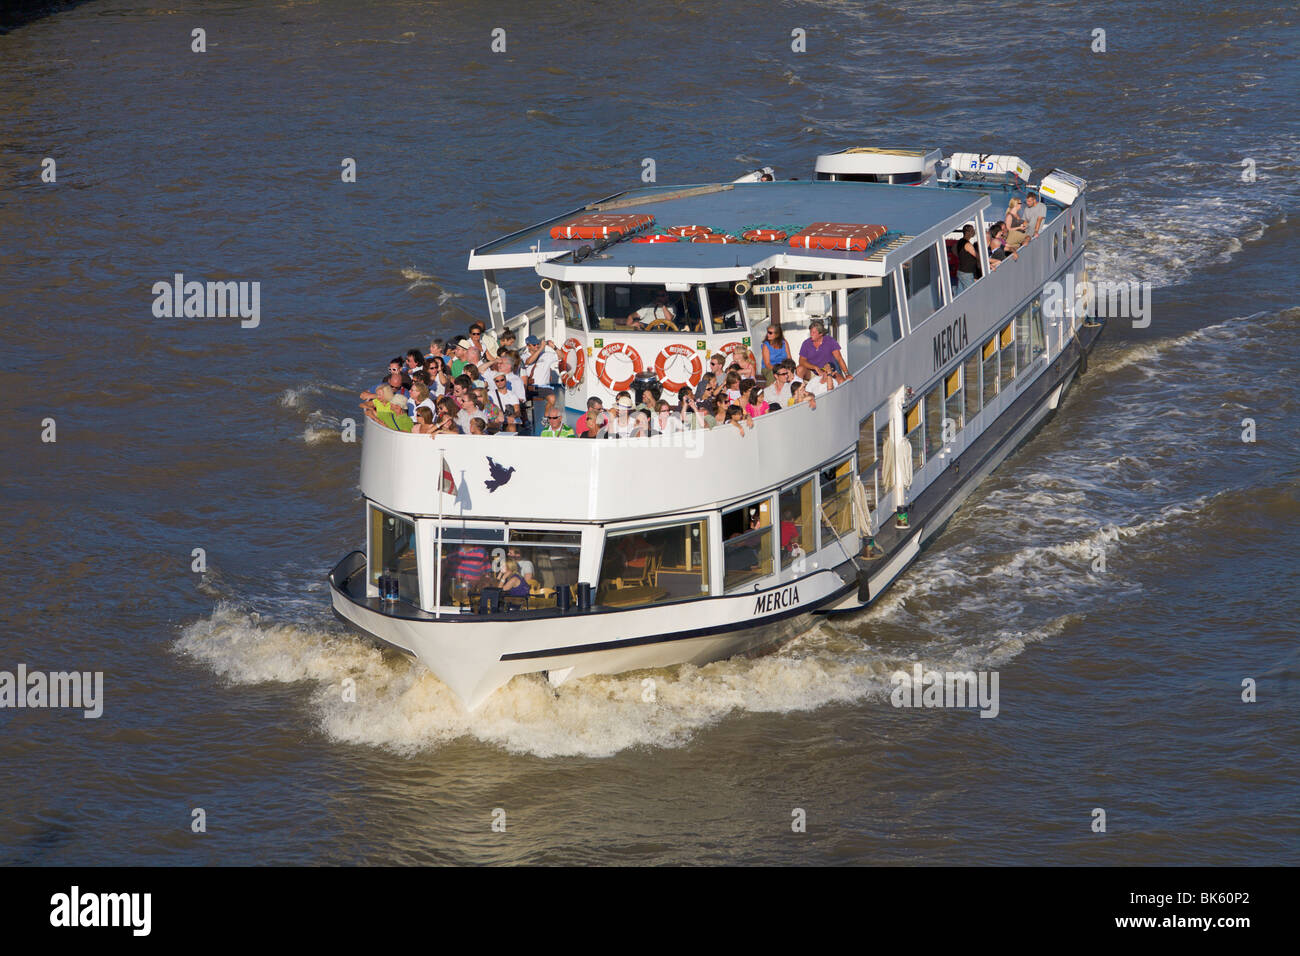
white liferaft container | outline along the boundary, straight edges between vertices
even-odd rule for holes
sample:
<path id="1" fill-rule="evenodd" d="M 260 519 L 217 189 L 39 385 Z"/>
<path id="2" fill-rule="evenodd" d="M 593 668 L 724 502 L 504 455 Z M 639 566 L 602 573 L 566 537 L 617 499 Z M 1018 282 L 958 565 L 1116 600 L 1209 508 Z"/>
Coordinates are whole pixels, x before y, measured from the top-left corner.
<path id="1" fill-rule="evenodd" d="M 1078 197 L 1086 188 L 1086 180 L 1058 169 L 1053 169 L 1042 181 L 1040 188 L 1040 193 L 1066 206 L 1073 204 Z"/>
<path id="2" fill-rule="evenodd" d="M 1011 173 L 1023 181 L 1027 180 L 1032 168 L 1018 156 L 964 152 L 955 152 L 949 159 L 949 166 L 958 174 L 987 176 Z"/>

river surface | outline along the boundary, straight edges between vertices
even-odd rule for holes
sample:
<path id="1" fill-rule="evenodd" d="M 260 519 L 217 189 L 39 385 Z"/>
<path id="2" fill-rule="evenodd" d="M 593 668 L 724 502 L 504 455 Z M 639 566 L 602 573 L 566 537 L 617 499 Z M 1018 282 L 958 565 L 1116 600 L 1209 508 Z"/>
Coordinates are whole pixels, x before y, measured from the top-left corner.
<path id="1" fill-rule="evenodd" d="M 4 573 L 0 575 L 0 669 L 104 671 L 103 717 L 64 710 L 0 709 L 0 862 L 21 864 L 514 863 L 1224 864 L 1300 862 L 1300 653 L 1297 649 L 1300 458 L 1300 191 L 1296 9 L 1293 4 L 927 3 L 691 3 L 143 2 L 95 0 L 0 34 L 0 286 Z M 641 675 L 585 679 L 552 695 L 537 678 L 519 678 L 470 716 L 423 667 L 365 644 L 331 618 L 325 572 L 363 537 L 358 445 L 339 441 L 340 425 L 390 356 L 485 314 L 480 283 L 464 269 L 471 245 L 638 183 L 648 156 L 661 183 L 727 180 L 761 164 L 807 179 L 817 154 L 857 143 L 1019 153 L 1041 173 L 1056 165 L 1089 179 L 1092 278 L 1152 283 L 1150 328 L 1115 320 L 1058 415 L 983 485 L 906 576 L 868 613 L 820 624 L 769 657 L 656 671 L 657 701 L 642 702 Z M 151 287 L 175 274 L 261 281 L 262 322 L 153 317 Z M 1000 714 L 891 707 L 891 672 L 913 666 L 998 671 Z M 340 182 L 342 158 L 357 160 L 357 183 Z M 43 158 L 56 160 L 56 183 L 41 182 Z M 206 30 L 206 53 L 191 52 L 193 29 Z"/>

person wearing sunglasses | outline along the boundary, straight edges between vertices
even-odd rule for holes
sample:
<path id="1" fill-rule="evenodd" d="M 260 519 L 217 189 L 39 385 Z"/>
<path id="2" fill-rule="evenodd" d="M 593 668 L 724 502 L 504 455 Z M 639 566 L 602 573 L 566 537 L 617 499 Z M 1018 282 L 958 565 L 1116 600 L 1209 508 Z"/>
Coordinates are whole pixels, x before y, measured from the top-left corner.
<path id="1" fill-rule="evenodd" d="M 548 438 L 555 437 L 576 437 L 576 432 L 572 427 L 565 424 L 563 412 L 556 406 L 553 400 L 547 403 L 544 413 L 545 426 L 540 433 L 540 437 Z"/>

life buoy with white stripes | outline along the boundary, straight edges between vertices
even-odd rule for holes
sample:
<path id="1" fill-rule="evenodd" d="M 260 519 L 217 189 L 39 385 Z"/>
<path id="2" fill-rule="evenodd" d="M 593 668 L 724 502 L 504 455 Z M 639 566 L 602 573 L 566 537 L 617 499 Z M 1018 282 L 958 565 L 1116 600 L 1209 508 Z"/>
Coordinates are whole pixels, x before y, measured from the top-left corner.
<path id="1" fill-rule="evenodd" d="M 743 237 L 746 241 L 753 242 L 771 242 L 782 241 L 788 238 L 787 232 L 773 229 L 755 229 L 743 233 Z"/>
<path id="2" fill-rule="evenodd" d="M 571 337 L 565 341 L 562 351 L 566 369 L 562 376 L 562 380 L 566 387 L 574 389 L 582 380 L 585 369 L 585 350 L 581 342 L 577 338 Z M 576 355 L 576 361 L 571 359 L 571 355 Z"/>
<path id="3" fill-rule="evenodd" d="M 741 240 L 729 234 L 721 233 L 719 234 L 703 234 L 694 236 L 690 241 L 694 243 L 711 243 L 715 244 L 728 243 L 739 243 Z"/>
<path id="4" fill-rule="evenodd" d="M 700 382 L 703 372 L 703 363 L 697 351 L 685 345 L 679 344 L 670 344 L 660 351 L 655 362 L 655 372 L 664 390 L 674 394 L 684 387 L 695 388 Z M 686 381 L 679 381 L 668 378 L 666 365 L 672 356 L 680 356 L 690 359 L 691 369 Z"/>
<path id="5" fill-rule="evenodd" d="M 615 342 L 603 347 L 597 355 L 595 361 L 595 369 L 597 377 L 605 387 L 615 392 L 628 389 L 631 385 L 636 375 L 644 370 L 644 362 L 633 345 L 623 342 Z M 616 354 L 622 354 L 632 363 L 632 374 L 625 379 L 613 380 L 606 370 L 607 359 Z"/>
<path id="6" fill-rule="evenodd" d="M 681 237 L 695 237 L 709 234 L 713 231 L 709 227 L 701 225 L 682 225 L 667 227 L 666 232 L 671 235 Z"/>

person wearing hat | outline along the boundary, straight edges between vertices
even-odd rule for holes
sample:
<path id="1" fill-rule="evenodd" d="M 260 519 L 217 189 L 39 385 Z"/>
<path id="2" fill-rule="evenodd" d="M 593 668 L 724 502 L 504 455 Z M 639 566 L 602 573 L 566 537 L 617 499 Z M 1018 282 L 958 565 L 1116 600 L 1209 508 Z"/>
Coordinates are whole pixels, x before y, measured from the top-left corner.
<path id="1" fill-rule="evenodd" d="M 613 408 L 613 415 L 608 427 L 607 437 L 616 438 L 631 437 L 635 432 L 636 423 L 633 418 L 635 405 L 629 392 L 623 391 L 617 395 Z"/>
<path id="2" fill-rule="evenodd" d="M 552 401 L 562 412 L 564 408 L 564 390 L 559 382 L 557 354 L 551 341 L 544 343 L 536 336 L 530 335 L 524 340 L 528 353 L 522 367 L 522 378 L 533 407 L 533 435 L 540 435 L 545 424 L 543 410 Z"/>
<path id="3" fill-rule="evenodd" d="M 456 342 L 453 352 L 453 357 L 451 362 L 450 372 L 453 378 L 458 377 L 462 372 L 466 364 L 468 364 L 468 350 L 472 344 L 468 339 L 462 338 Z"/>

